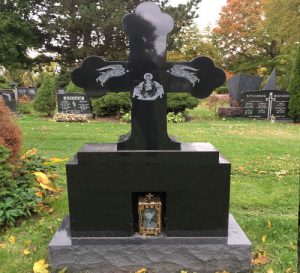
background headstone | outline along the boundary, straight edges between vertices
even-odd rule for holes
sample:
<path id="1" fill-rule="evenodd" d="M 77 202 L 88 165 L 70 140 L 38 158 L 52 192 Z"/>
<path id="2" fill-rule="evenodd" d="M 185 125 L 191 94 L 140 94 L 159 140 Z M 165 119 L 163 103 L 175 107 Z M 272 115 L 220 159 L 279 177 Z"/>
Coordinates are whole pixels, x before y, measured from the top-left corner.
<path id="1" fill-rule="evenodd" d="M 3 99 L 6 105 L 7 106 L 9 107 L 11 111 L 16 112 L 16 100 L 15 95 L 13 91 L 14 90 L 0 90 L 0 99 Z"/>
<path id="2" fill-rule="evenodd" d="M 284 91 L 272 90 L 266 91 L 251 91 L 243 93 L 241 99 L 241 106 L 243 110 L 243 117 L 250 118 L 265 119 L 269 118 L 273 115 L 276 119 L 283 120 L 287 120 L 291 118 L 288 115 L 288 104 L 290 96 L 288 92 Z"/>
<path id="3" fill-rule="evenodd" d="M 64 94 L 59 94 L 57 95 L 58 103 L 58 112 L 62 113 L 79 114 L 91 114 L 91 105 L 90 100 L 86 94 L 78 93 L 68 93 Z"/>
<path id="4" fill-rule="evenodd" d="M 25 87 L 18 87 L 17 89 L 18 97 L 21 98 L 22 98 L 22 97 L 27 95 L 27 88 Z"/>
<path id="5" fill-rule="evenodd" d="M 254 90 L 259 90 L 262 79 L 261 77 L 250 75 L 240 73 L 230 78 L 227 82 L 229 95 L 231 99 L 237 102 L 240 102 L 241 96 L 244 92 Z"/>
<path id="6" fill-rule="evenodd" d="M 26 95 L 31 99 L 29 100 L 33 100 L 35 98 L 37 91 L 35 87 L 28 87 L 26 91 Z"/>
<path id="7" fill-rule="evenodd" d="M 263 89 L 264 90 L 278 90 L 278 89 L 276 85 L 276 69 L 274 69 L 268 79 Z"/>
<path id="8" fill-rule="evenodd" d="M 58 96 L 60 94 L 65 94 L 65 90 L 62 88 L 58 88 L 57 91 Z"/>

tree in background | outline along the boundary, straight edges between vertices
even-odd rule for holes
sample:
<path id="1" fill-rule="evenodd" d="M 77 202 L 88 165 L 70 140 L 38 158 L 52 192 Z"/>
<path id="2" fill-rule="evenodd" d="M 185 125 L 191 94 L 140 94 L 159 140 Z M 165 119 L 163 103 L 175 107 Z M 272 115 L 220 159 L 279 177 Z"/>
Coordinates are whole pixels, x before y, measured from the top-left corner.
<path id="1" fill-rule="evenodd" d="M 295 63 L 293 75 L 292 79 L 289 86 L 288 90 L 291 95 L 291 97 L 289 103 L 289 115 L 294 118 L 294 120 L 300 119 L 300 45 L 298 51 L 298 52 Z"/>
<path id="2" fill-rule="evenodd" d="M 35 98 L 33 106 L 34 110 L 38 112 L 47 114 L 47 116 L 52 116 L 55 109 L 56 104 L 56 100 L 55 96 L 56 92 L 55 83 L 53 79 L 50 77 L 51 76 L 46 74 L 43 78 L 43 82 L 38 90 L 36 98 Z"/>
<path id="3" fill-rule="evenodd" d="M 84 93 L 84 89 L 77 86 L 71 81 L 70 81 L 68 85 L 66 87 L 66 92 L 69 93 Z"/>
<path id="4" fill-rule="evenodd" d="M 224 62 L 226 65 L 226 69 L 235 72 L 248 72 L 262 75 L 269 75 L 275 67 L 279 76 L 279 85 L 283 88 L 287 87 L 292 69 L 291 62 L 294 57 L 295 41 L 299 41 L 300 35 L 297 27 L 300 20 L 298 12 L 300 4 L 295 0 L 270 0 L 266 1 L 262 0 L 249 0 L 245 1 L 239 0 L 227 0 L 227 4 L 222 9 L 218 25 L 214 30 L 214 41 L 224 58 Z M 293 18 L 299 22 L 288 28 L 290 32 L 281 27 L 288 24 L 292 24 L 289 18 Z M 279 17 L 283 15 L 283 10 L 287 12 L 279 21 Z M 284 24 L 279 23 L 284 21 Z"/>
<path id="5" fill-rule="evenodd" d="M 136 6 L 143 1 L 139 0 L 125 1 L 121 0 L 75 0 L 71 1 L 57 0 L 51 0 L 47 1 L 41 1 L 36 7 L 35 13 L 40 21 L 39 25 L 46 37 L 44 47 L 46 51 L 57 53 L 58 61 L 62 64 L 69 66 L 74 66 L 76 61 L 80 61 L 90 55 L 95 55 L 104 56 L 108 59 L 114 59 L 123 60 L 127 59 L 127 53 L 126 51 L 128 42 L 122 27 L 122 18 L 127 14 L 133 11 Z M 169 0 L 154 0 L 159 3 L 164 11 L 170 13 L 174 18 L 176 22 L 174 32 L 176 33 L 186 26 L 192 23 L 192 19 L 196 17 L 196 9 L 201 0 L 189 0 L 187 4 L 176 7 L 168 6 Z M 171 39 L 170 45 L 173 44 Z"/>
<path id="6" fill-rule="evenodd" d="M 0 46 L 0 65 L 10 69 L 21 68 L 27 68 L 34 62 L 27 54 L 28 49 L 33 48 L 39 48 L 42 44 L 43 39 L 40 31 L 35 21 L 31 18 L 30 13 L 37 0 L 22 0 L 16 1 L 10 0 L 0 1 L 0 16 L 1 20 L 0 29 L 0 35 L 1 39 Z"/>

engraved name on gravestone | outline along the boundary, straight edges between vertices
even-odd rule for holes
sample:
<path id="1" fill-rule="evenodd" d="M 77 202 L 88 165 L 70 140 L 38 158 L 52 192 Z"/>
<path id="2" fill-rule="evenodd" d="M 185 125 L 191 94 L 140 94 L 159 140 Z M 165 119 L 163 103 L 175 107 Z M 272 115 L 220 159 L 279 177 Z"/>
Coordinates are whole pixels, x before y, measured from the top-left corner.
<path id="1" fill-rule="evenodd" d="M 276 117 L 276 119 L 282 120 L 286 119 L 290 119 L 288 112 L 288 106 L 290 94 L 284 91 L 269 90 L 267 91 L 251 91 L 243 93 L 241 99 L 241 106 L 243 110 L 243 117 L 250 118 L 266 119 L 272 116 Z"/>
<path id="2" fill-rule="evenodd" d="M 149 1 L 140 4 L 132 14 L 126 16 L 123 20 L 123 28 L 129 38 L 129 62 L 107 61 L 100 57 L 92 56 L 85 59 L 80 67 L 73 71 L 71 77 L 74 84 L 85 89 L 86 93 L 90 96 L 101 96 L 108 91 L 123 92 L 129 91 L 131 95 L 132 107 L 131 130 L 118 144 L 118 150 L 180 150 L 181 144 L 168 137 L 166 116 L 167 112 L 166 97 L 168 92 L 189 92 L 197 98 L 204 98 L 209 96 L 214 89 L 222 85 L 226 81 L 225 73 L 214 65 L 213 61 L 206 57 L 198 57 L 191 61 L 181 62 L 166 62 L 167 35 L 173 30 L 174 24 L 173 18 L 169 15 L 161 12 L 160 7 Z"/>
<path id="3" fill-rule="evenodd" d="M 67 93 L 63 94 L 59 94 L 57 95 L 58 107 L 58 112 L 62 113 L 77 114 L 91 114 L 91 104 L 89 99 L 86 94 L 78 93 Z"/>
<path id="4" fill-rule="evenodd" d="M 13 91 L 14 90 L 0 90 L 0 99 L 3 99 L 5 103 L 5 104 L 11 111 L 16 112 L 16 102 L 15 95 Z"/>

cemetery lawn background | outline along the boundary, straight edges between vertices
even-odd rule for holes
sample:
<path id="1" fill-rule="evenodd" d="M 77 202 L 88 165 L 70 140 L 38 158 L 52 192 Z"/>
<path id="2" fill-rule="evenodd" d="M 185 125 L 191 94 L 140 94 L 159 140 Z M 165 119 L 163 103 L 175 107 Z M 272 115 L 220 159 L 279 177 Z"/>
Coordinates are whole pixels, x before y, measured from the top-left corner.
<path id="1" fill-rule="evenodd" d="M 179 141 L 188 142 L 200 141 L 212 143 L 232 165 L 231 188 L 231 203 L 230 210 L 253 243 L 253 251 L 259 252 L 261 257 L 255 260 L 256 264 L 268 262 L 264 265 L 257 265 L 253 266 L 253 272 L 284 272 L 289 273 L 296 272 L 297 250 L 297 221 L 298 214 L 300 135 L 300 125 L 278 123 L 272 124 L 268 121 L 261 121 L 237 119 L 218 119 L 209 111 L 203 105 L 190 112 L 193 117 L 193 121 L 182 124 L 169 124 L 169 133 L 178 137 Z M 55 209 L 52 213 L 44 212 L 20 223 L 17 227 L 11 228 L 4 232 L 0 233 L 0 272 L 11 273 L 32 272 L 33 263 L 41 259 L 47 258 L 47 246 L 63 218 L 68 212 L 64 162 L 59 165 L 60 182 L 64 190 L 58 199 L 51 199 L 51 206 Z M 65 123 L 57 123 L 44 118 L 33 116 L 23 116 L 18 121 L 24 133 L 24 151 L 36 147 L 40 155 L 50 157 L 71 158 L 84 143 L 103 142 L 116 142 L 119 135 L 126 133 L 131 127 L 127 124 L 115 122 Z M 23 251 L 29 242 L 29 255 L 24 255 Z M 8 240 L 10 235 L 15 236 L 16 242 L 12 243 Z"/>

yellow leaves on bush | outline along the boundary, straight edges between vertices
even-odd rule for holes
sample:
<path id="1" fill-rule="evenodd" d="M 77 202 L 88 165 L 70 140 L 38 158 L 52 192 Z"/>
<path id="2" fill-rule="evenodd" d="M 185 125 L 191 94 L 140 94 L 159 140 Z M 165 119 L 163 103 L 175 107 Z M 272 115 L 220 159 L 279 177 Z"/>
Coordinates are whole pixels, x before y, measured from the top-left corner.
<path id="1" fill-rule="evenodd" d="M 268 263 L 269 261 L 267 257 L 267 255 L 265 251 L 259 250 L 261 251 L 256 251 L 252 253 L 252 259 L 251 261 L 253 265 L 264 265 Z"/>
<path id="2" fill-rule="evenodd" d="M 34 172 L 34 176 L 35 174 L 36 179 L 41 187 L 42 188 L 48 190 L 52 192 L 57 192 L 58 190 L 53 187 L 48 177 L 45 173 L 41 172 Z"/>
<path id="3" fill-rule="evenodd" d="M 23 160 L 24 160 L 30 156 L 32 155 L 36 155 L 37 153 L 37 149 L 33 148 L 34 149 L 29 150 L 23 155 L 22 155 L 20 159 Z"/>
<path id="4" fill-rule="evenodd" d="M 49 273 L 48 269 L 49 265 L 49 264 L 46 263 L 44 259 L 43 259 L 39 260 L 40 261 L 34 263 L 33 268 L 33 272 L 36 273 Z"/>
<path id="5" fill-rule="evenodd" d="M 15 236 L 11 235 L 10 235 L 7 240 L 12 244 L 15 244 L 16 243 L 16 239 Z"/>
<path id="6" fill-rule="evenodd" d="M 146 273 L 147 271 L 147 269 L 146 268 L 142 268 L 137 271 L 134 273 Z"/>

